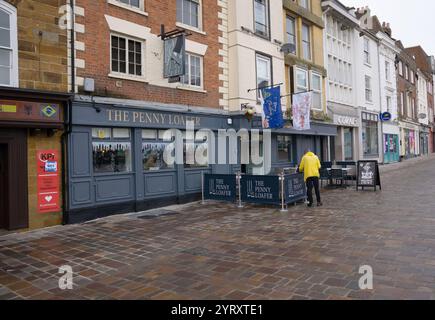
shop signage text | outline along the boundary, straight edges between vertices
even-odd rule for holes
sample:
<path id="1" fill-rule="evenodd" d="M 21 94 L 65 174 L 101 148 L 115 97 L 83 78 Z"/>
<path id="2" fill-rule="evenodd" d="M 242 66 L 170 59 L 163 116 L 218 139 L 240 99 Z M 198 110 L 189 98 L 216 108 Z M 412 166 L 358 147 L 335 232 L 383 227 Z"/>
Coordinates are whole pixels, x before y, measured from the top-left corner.
<path id="1" fill-rule="evenodd" d="M 348 126 L 357 127 L 358 125 L 358 118 L 349 116 L 339 115 L 334 115 L 334 123 L 338 125 L 344 126 Z"/>
<path id="2" fill-rule="evenodd" d="M 204 199 L 216 200 L 221 201 L 227 201 L 232 202 L 236 200 L 236 175 L 213 175 L 205 174 L 204 177 Z"/>
<path id="3" fill-rule="evenodd" d="M 58 151 L 54 150 L 41 150 L 37 152 L 37 190 L 38 194 L 37 198 L 38 204 L 38 212 L 43 213 L 58 212 L 61 210 L 60 205 L 60 200 L 59 191 L 60 187 L 59 182 Z"/>
<path id="4" fill-rule="evenodd" d="M 117 110 L 110 110 L 112 109 L 106 111 L 108 121 L 111 122 L 137 123 L 141 123 L 149 125 L 156 125 L 179 126 L 185 126 L 189 122 L 193 122 L 195 126 L 200 127 L 201 125 L 201 118 L 195 116 L 177 115 L 141 111 Z"/>
<path id="5" fill-rule="evenodd" d="M 51 103 L 44 103 L 21 101 L 4 100 L 0 100 L 0 121 L 13 121 L 36 122 L 58 122 L 58 123 L 63 121 L 61 108 L 59 104 Z"/>

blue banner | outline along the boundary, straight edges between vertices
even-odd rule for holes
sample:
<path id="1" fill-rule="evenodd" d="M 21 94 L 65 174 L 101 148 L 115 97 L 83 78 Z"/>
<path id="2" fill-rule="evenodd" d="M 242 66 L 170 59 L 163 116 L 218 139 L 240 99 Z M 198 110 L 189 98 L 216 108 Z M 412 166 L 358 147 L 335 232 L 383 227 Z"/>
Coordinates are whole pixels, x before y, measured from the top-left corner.
<path id="1" fill-rule="evenodd" d="M 262 115 L 263 119 L 263 129 L 278 129 L 283 128 L 284 124 L 283 114 L 281 105 L 281 101 L 280 86 L 270 88 L 266 88 L 262 90 L 263 102 L 263 111 Z"/>

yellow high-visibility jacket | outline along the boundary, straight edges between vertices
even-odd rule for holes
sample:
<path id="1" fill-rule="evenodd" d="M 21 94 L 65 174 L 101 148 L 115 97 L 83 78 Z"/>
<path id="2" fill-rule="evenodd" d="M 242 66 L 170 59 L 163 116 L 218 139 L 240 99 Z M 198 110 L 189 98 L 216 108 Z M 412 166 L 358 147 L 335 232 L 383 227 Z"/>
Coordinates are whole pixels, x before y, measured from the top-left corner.
<path id="1" fill-rule="evenodd" d="M 301 161 L 299 168 L 300 172 L 304 171 L 304 180 L 306 181 L 308 178 L 313 177 L 320 177 L 320 173 L 319 170 L 321 166 L 319 159 L 314 153 L 310 152 L 309 152 L 304 155 L 304 156 Z"/>

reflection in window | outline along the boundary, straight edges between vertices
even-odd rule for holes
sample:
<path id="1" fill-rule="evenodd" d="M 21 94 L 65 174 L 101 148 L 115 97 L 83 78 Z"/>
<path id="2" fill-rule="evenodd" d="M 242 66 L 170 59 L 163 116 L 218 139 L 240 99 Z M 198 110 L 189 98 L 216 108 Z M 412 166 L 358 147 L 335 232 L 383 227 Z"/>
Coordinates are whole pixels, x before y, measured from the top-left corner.
<path id="1" fill-rule="evenodd" d="M 93 142 L 93 161 L 94 173 L 114 173 L 131 172 L 131 142 L 117 142 L 113 141 L 111 142 Z"/>
<path id="2" fill-rule="evenodd" d="M 184 144 L 184 163 L 186 168 L 193 168 L 208 167 L 208 143 L 203 141 L 198 141 L 198 140 L 193 143 L 185 141 Z M 189 158 L 191 163 L 193 159 L 194 164 L 188 164 Z"/>
<path id="3" fill-rule="evenodd" d="M 142 142 L 143 166 L 144 171 L 155 171 L 165 169 L 173 168 L 174 165 L 168 166 L 164 160 L 164 152 L 167 147 L 169 147 L 169 143 L 151 142 Z"/>
<path id="4" fill-rule="evenodd" d="M 278 148 L 278 160 L 281 161 L 292 162 L 293 159 L 292 154 L 292 137 L 290 136 L 277 136 Z"/>

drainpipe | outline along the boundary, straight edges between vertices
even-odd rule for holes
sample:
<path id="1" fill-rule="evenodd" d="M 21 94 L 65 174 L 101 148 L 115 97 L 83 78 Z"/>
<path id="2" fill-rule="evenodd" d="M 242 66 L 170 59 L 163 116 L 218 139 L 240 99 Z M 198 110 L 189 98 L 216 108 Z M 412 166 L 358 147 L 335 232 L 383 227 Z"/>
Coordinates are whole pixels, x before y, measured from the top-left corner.
<path id="1" fill-rule="evenodd" d="M 64 225 L 68 223 L 68 219 L 67 218 L 69 206 L 68 204 L 69 200 L 69 172 L 67 164 L 68 163 L 67 158 L 69 146 L 69 136 L 72 130 L 72 104 L 75 97 L 72 96 L 68 101 L 66 116 L 66 123 L 64 132 L 61 137 L 62 149 L 62 167 L 64 171 L 62 175 L 63 212 L 62 213 L 62 224 Z M 76 0 L 70 0 L 71 20 L 70 40 L 71 56 L 71 88 L 70 93 L 73 95 L 75 94 L 75 40 L 74 1 Z"/>
<path id="2" fill-rule="evenodd" d="M 377 47 L 378 53 L 378 68 L 379 80 L 379 84 L 380 110 L 380 115 L 382 112 L 382 104 L 383 100 L 382 91 L 381 67 L 380 58 L 381 57 L 380 52 L 380 48 L 381 42 L 382 41 L 378 40 L 378 49 Z M 382 164 L 384 164 L 384 139 L 383 126 L 383 122 L 379 116 L 381 133 L 380 150 L 380 159 Z"/>

